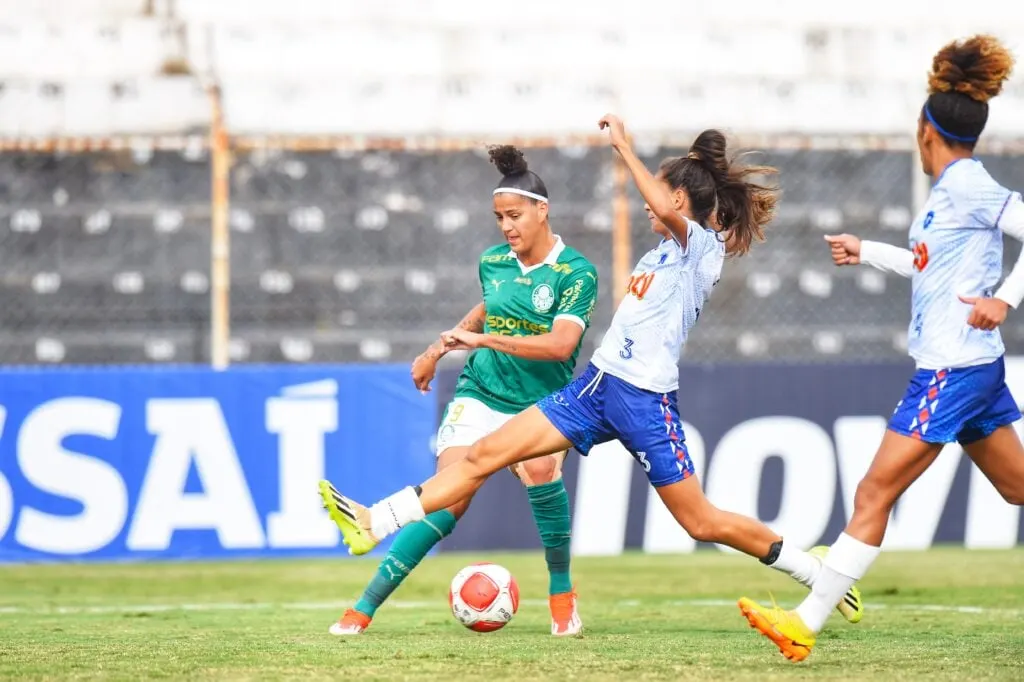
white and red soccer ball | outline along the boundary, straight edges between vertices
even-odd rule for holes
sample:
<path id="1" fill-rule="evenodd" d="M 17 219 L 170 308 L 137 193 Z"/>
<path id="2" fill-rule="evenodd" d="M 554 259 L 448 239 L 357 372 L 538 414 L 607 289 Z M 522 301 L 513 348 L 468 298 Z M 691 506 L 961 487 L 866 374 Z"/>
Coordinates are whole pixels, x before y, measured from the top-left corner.
<path id="1" fill-rule="evenodd" d="M 455 575 L 452 581 L 449 594 L 449 601 L 453 614 L 458 621 L 466 627 L 477 632 L 491 632 L 504 627 L 512 618 L 518 609 L 519 601 L 519 588 L 514 578 L 508 570 L 498 565 L 489 563 L 479 563 L 464 568 Z"/>

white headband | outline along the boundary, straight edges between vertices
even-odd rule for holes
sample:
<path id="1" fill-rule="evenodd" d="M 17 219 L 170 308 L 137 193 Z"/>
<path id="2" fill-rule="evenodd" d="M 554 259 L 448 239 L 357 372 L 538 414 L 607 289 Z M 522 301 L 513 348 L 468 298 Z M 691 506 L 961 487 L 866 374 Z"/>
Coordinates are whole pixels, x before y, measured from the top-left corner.
<path id="1" fill-rule="evenodd" d="M 536 200 L 549 203 L 548 198 L 539 194 L 517 188 L 507 187 L 498 187 L 493 191 L 493 195 L 496 195 L 500 193 L 511 193 L 516 194 Z"/>

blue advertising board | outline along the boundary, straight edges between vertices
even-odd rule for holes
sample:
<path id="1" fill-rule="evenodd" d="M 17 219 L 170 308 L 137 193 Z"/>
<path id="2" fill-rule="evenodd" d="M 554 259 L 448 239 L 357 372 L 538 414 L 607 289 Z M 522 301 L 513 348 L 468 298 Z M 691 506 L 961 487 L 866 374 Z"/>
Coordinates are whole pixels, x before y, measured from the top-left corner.
<path id="1" fill-rule="evenodd" d="M 317 503 L 316 480 L 358 481 L 359 493 L 372 500 L 431 475 L 435 466 L 431 443 L 436 421 L 436 400 L 420 394 L 410 383 L 407 366 L 239 367 L 222 372 L 201 368 L 10 369 L 0 371 L 0 561 L 171 558 L 344 553 L 337 531 Z"/>

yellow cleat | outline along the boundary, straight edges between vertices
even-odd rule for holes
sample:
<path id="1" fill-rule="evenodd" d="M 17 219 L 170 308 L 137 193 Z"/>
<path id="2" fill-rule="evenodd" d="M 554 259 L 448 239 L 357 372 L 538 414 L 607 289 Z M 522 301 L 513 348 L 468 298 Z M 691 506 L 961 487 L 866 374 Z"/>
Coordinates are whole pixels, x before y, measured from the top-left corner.
<path id="1" fill-rule="evenodd" d="M 319 493 L 324 507 L 341 532 L 344 544 L 349 547 L 349 553 L 355 555 L 364 555 L 376 547 L 379 541 L 370 530 L 370 518 L 369 509 L 340 494 L 329 481 L 321 480 L 319 484 Z"/>
<path id="2" fill-rule="evenodd" d="M 745 596 L 738 601 L 738 606 L 752 627 L 775 643 L 785 657 L 794 662 L 800 662 L 809 655 L 815 643 L 815 636 L 795 612 L 787 611 L 777 606 L 764 607 Z"/>
<path id="3" fill-rule="evenodd" d="M 853 624 L 860 622 L 864 614 L 864 608 L 859 588 L 855 585 L 852 585 L 836 608 L 847 621 Z M 830 549 L 826 546 L 816 546 L 809 550 L 810 554 L 823 560 Z"/>

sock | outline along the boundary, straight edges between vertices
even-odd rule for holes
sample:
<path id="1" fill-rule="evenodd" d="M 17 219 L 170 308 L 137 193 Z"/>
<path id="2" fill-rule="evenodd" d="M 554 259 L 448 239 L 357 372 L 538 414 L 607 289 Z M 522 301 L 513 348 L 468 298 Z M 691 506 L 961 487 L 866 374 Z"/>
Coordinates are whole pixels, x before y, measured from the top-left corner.
<path id="1" fill-rule="evenodd" d="M 800 605 L 796 611 L 805 624 L 815 633 L 821 630 L 831 613 L 852 585 L 863 577 L 880 552 L 880 548 L 862 542 L 843 532 L 830 549 L 821 571 L 814 583 L 811 593 Z"/>
<path id="2" fill-rule="evenodd" d="M 568 495 L 563 481 L 560 479 L 552 482 L 526 487 L 534 518 L 545 550 L 545 557 L 549 572 L 549 594 L 553 595 L 572 592 L 570 569 L 571 520 Z"/>
<path id="3" fill-rule="evenodd" d="M 407 525 L 399 532 L 387 554 L 381 562 L 375 575 L 354 607 L 358 611 L 372 618 L 379 607 L 403 581 L 437 543 L 452 532 L 457 520 L 449 510 L 442 510 L 428 515 L 420 521 Z"/>
<path id="4" fill-rule="evenodd" d="M 396 531 L 400 528 L 424 518 L 425 514 L 416 489 L 412 487 L 407 487 L 375 504 L 370 509 L 371 532 L 377 540 L 382 540 Z"/>
<path id="5" fill-rule="evenodd" d="M 773 544 L 773 551 L 778 545 L 778 552 L 774 551 L 767 557 L 762 562 L 777 570 L 787 573 L 797 581 L 808 587 L 812 587 L 822 568 L 822 562 L 810 554 L 795 547 L 791 547 L 783 541 Z M 776 555 L 772 561 L 772 554 Z"/>

